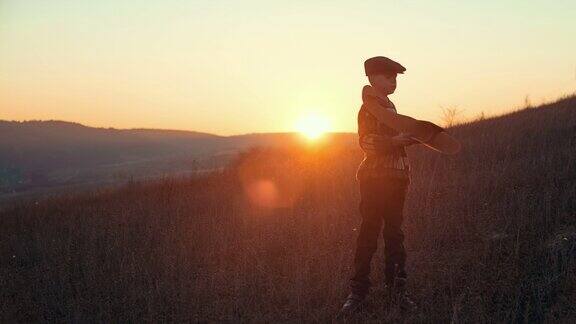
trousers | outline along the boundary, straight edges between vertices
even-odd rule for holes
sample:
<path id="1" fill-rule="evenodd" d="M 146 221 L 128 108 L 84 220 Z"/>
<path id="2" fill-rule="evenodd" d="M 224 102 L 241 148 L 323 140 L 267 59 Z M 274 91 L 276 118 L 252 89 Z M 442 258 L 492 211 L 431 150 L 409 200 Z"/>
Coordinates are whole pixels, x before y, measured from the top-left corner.
<path id="1" fill-rule="evenodd" d="M 361 225 L 357 238 L 354 259 L 354 272 L 350 280 L 350 285 L 353 292 L 362 295 L 367 294 L 371 284 L 369 277 L 372 257 L 377 249 L 378 239 L 381 229 L 383 234 L 385 264 L 384 277 L 387 285 L 393 285 L 395 278 L 402 278 L 406 279 L 407 275 L 405 270 L 406 256 L 404 244 L 404 234 L 401 227 L 403 220 L 403 211 L 405 199 L 408 190 L 409 182 L 403 179 L 359 178 L 360 194 L 361 198 L 359 208 L 361 216 Z"/>

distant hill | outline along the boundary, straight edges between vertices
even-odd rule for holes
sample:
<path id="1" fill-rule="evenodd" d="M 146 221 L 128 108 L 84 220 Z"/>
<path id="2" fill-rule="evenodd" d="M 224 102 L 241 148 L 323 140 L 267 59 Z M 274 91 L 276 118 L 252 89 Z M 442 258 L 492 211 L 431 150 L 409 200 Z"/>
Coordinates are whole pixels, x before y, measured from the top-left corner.
<path id="1" fill-rule="evenodd" d="M 94 128 L 71 122 L 52 121 L 0 121 L 0 194 L 27 191 L 41 187 L 50 188 L 67 185 L 106 183 L 135 178 L 146 177 L 216 168 L 224 166 L 230 157 L 240 151 L 253 146 L 268 146 L 283 145 L 297 140 L 295 134 L 287 133 L 252 134 L 225 137 L 207 133 L 175 130 Z M 352 138 L 352 134 L 344 134 L 340 136 Z"/>

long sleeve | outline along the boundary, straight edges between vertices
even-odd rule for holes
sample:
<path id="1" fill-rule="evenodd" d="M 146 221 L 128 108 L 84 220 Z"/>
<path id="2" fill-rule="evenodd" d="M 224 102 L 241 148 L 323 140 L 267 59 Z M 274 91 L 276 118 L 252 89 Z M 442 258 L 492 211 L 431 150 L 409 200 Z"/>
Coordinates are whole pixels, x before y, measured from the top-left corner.
<path id="1" fill-rule="evenodd" d="M 378 134 L 378 123 L 374 116 L 373 116 L 365 109 L 361 108 L 358 117 L 358 125 L 359 145 L 364 152 L 368 154 L 389 154 L 395 152 L 398 148 L 394 145 L 390 135 Z"/>
<path id="2" fill-rule="evenodd" d="M 366 134 L 359 137 L 359 142 L 360 146 L 364 152 L 369 153 L 374 152 L 372 153 L 381 154 L 388 153 L 394 151 L 396 147 L 393 144 L 393 142 L 390 136 L 384 135 L 370 134 Z"/>

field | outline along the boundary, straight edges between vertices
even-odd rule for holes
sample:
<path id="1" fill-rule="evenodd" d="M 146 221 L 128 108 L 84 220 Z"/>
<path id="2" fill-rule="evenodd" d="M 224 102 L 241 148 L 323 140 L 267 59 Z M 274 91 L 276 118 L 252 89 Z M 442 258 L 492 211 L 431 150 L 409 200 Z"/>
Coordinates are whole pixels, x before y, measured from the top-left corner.
<path id="1" fill-rule="evenodd" d="M 209 321 L 242 322 L 329 322 L 347 296 L 354 246 L 360 220 L 358 188 L 354 176 L 362 155 L 358 148 L 333 144 L 325 146 L 251 150 L 238 158 L 227 170 L 201 178 L 175 178 L 149 182 L 134 182 L 127 186 L 34 201 L 22 201 L 2 209 L 0 233 L 0 322 L 58 321 L 75 322 Z M 390 322 L 576 322 L 576 97 L 572 96 L 540 107 L 521 109 L 510 114 L 456 125 L 448 131 L 463 142 L 463 151 L 457 156 L 443 156 L 417 145 L 408 148 L 412 166 L 412 181 L 404 210 L 410 294 L 419 306 L 417 311 L 402 315 L 396 306 L 387 304 L 379 284 L 382 278 L 381 246 L 373 263 L 374 288 L 359 321 Z"/>

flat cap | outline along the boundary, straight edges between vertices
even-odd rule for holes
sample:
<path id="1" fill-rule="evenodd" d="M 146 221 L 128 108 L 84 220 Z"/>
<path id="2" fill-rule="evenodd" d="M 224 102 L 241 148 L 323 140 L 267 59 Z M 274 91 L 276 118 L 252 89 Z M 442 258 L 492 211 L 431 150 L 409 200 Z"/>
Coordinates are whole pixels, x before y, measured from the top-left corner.
<path id="1" fill-rule="evenodd" d="M 383 74 L 390 73 L 403 73 L 406 69 L 405 67 L 398 63 L 386 57 L 381 56 L 378 56 L 367 59 L 364 63 L 365 73 L 367 75 Z"/>

